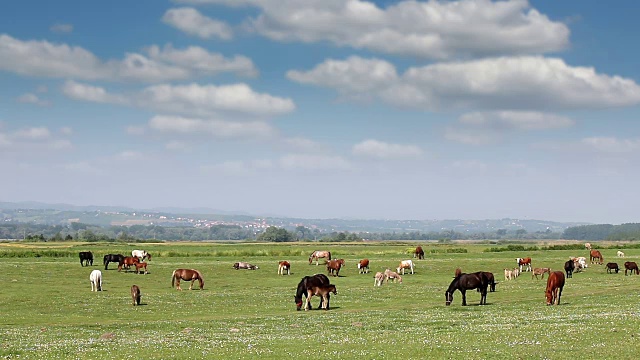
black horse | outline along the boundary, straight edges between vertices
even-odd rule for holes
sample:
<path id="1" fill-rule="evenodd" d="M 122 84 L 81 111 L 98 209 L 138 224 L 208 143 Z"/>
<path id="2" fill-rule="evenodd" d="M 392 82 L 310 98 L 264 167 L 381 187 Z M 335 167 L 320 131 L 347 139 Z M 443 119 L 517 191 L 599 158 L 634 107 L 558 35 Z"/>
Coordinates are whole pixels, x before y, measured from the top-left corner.
<path id="1" fill-rule="evenodd" d="M 79 252 L 79 255 L 81 266 L 89 266 L 89 263 L 92 267 L 93 265 L 93 256 L 92 252 L 88 251 L 84 252 Z"/>
<path id="2" fill-rule="evenodd" d="M 497 283 L 495 282 L 495 278 L 493 273 L 489 272 L 482 272 L 487 278 L 489 289 L 490 292 L 495 292 L 495 288 Z M 480 291 L 480 289 L 477 290 Z"/>
<path id="3" fill-rule="evenodd" d="M 575 265 L 573 260 L 569 260 L 565 262 L 564 267 L 566 273 L 566 277 L 568 278 L 572 278 L 572 273 L 573 273 L 575 269 Z"/>
<path id="4" fill-rule="evenodd" d="M 298 311 L 301 310 L 303 303 L 302 297 L 307 295 L 307 291 L 308 287 L 315 286 L 325 286 L 330 285 L 329 279 L 326 275 L 322 274 L 316 274 L 312 276 L 306 276 L 302 278 L 298 285 L 297 290 L 295 297 L 295 301 Z M 329 294 L 327 297 L 327 309 L 329 305 Z M 319 310 L 322 306 L 322 297 L 318 308 Z"/>
<path id="5" fill-rule="evenodd" d="M 108 270 L 108 266 L 109 262 L 116 262 L 120 265 L 124 263 L 124 256 L 120 254 L 109 254 L 104 256 L 103 261 L 104 267 L 105 265 L 105 270 Z"/>
<path id="6" fill-rule="evenodd" d="M 456 276 L 445 293 L 445 303 L 448 307 L 452 303 L 454 290 L 459 290 L 462 295 L 462 305 L 466 307 L 466 290 L 474 289 L 478 289 L 481 295 L 480 305 L 486 304 L 487 289 L 489 285 L 489 280 L 485 272 L 475 272 L 477 273 L 463 274 Z"/>

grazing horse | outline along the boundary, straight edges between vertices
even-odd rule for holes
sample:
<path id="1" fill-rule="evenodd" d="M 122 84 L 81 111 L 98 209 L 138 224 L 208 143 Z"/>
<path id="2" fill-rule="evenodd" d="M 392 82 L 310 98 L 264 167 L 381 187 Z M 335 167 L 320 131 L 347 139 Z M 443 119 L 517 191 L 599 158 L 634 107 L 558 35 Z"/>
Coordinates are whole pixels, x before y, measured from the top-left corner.
<path id="1" fill-rule="evenodd" d="M 374 287 L 376 286 L 380 287 L 385 279 L 385 274 L 381 272 L 377 272 L 374 277 Z"/>
<path id="2" fill-rule="evenodd" d="M 312 253 L 311 254 L 309 258 L 309 264 L 313 264 L 312 263 L 315 258 L 316 264 L 317 266 L 318 264 L 318 259 L 320 258 L 324 258 L 325 260 L 326 261 L 331 260 L 331 253 L 328 251 L 323 251 L 317 250 Z"/>
<path id="3" fill-rule="evenodd" d="M 513 270 L 513 279 L 517 278 L 518 276 L 519 278 L 520 272 L 519 267 L 515 267 Z"/>
<path id="4" fill-rule="evenodd" d="M 131 254 L 132 254 L 132 257 L 137 257 L 140 261 L 144 261 L 146 259 L 151 260 L 151 254 L 148 253 L 144 250 L 133 250 Z"/>
<path id="5" fill-rule="evenodd" d="M 396 270 L 397 270 L 397 272 L 402 274 L 403 276 L 405 273 L 405 269 L 410 269 L 411 274 L 414 274 L 414 265 L 412 260 L 404 260 L 400 262 L 400 263 Z"/>
<path id="6" fill-rule="evenodd" d="M 328 299 L 330 292 L 337 296 L 337 290 L 334 284 L 330 284 L 328 285 L 320 285 L 312 286 L 307 289 L 307 295 L 305 307 L 305 311 L 310 308 L 310 300 L 312 296 L 316 295 L 322 298 L 322 302 L 321 307 L 325 310 L 329 309 L 328 305 L 329 303 Z"/>
<path id="7" fill-rule="evenodd" d="M 364 274 L 369 272 L 369 260 L 367 259 L 362 259 L 358 264 L 359 274 Z"/>
<path id="8" fill-rule="evenodd" d="M 495 282 L 495 278 L 493 273 L 489 272 L 483 272 L 483 273 L 487 278 L 489 289 L 490 292 L 495 292 L 495 288 L 497 283 Z"/>
<path id="9" fill-rule="evenodd" d="M 550 273 L 548 277 L 547 286 L 545 292 L 547 306 L 552 304 L 559 305 L 563 287 L 565 283 L 565 277 L 563 272 L 559 271 L 555 271 Z"/>
<path id="10" fill-rule="evenodd" d="M 307 295 L 307 289 L 313 286 L 328 285 L 330 284 L 329 278 L 323 274 L 316 274 L 312 276 L 306 276 L 302 278 L 297 287 L 296 295 L 294 299 L 296 304 L 296 310 L 301 310 L 303 303 L 302 297 Z M 305 310 L 310 309 L 312 305 L 305 303 Z M 326 306 L 328 309 L 330 298 L 328 295 L 326 300 L 327 304 Z M 323 307 L 323 299 L 321 298 L 320 304 L 318 308 L 319 309 Z"/>
<path id="11" fill-rule="evenodd" d="M 108 266 L 109 262 L 115 262 L 119 264 L 119 269 L 124 260 L 124 256 L 120 254 L 109 254 L 104 256 L 103 261 L 104 267 L 105 265 L 105 270 L 108 270 Z"/>
<path id="12" fill-rule="evenodd" d="M 486 304 L 487 288 L 488 288 L 489 282 L 484 272 L 477 272 L 469 274 L 463 273 L 455 277 L 449 286 L 445 293 L 445 303 L 448 307 L 452 303 L 454 290 L 459 290 L 462 295 L 462 306 L 466 306 L 466 290 L 474 289 L 478 289 L 481 294 L 480 305 Z"/>
<path id="13" fill-rule="evenodd" d="M 141 295 L 140 288 L 136 285 L 132 285 L 131 288 L 131 295 L 133 303 L 134 306 L 139 305 L 140 305 Z"/>
<path id="14" fill-rule="evenodd" d="M 603 263 L 603 258 L 599 250 L 591 250 L 590 253 L 590 261 L 592 265 L 594 262 L 599 264 L 602 265 Z"/>
<path id="15" fill-rule="evenodd" d="M 100 270 L 93 270 L 90 274 L 89 281 L 90 279 L 91 285 L 91 291 L 102 291 L 102 274 Z"/>
<path id="16" fill-rule="evenodd" d="M 617 257 L 625 257 L 625 253 L 621 251 L 617 251 Z"/>
<path id="17" fill-rule="evenodd" d="M 523 268 L 525 269 L 524 271 L 532 271 L 531 264 L 531 258 L 529 257 L 525 257 L 527 258 L 516 258 L 517 265 L 519 266 L 519 271 L 522 272 L 523 272 Z"/>
<path id="18" fill-rule="evenodd" d="M 564 267 L 566 273 L 566 277 L 568 278 L 572 278 L 572 274 L 575 268 L 575 265 L 573 260 L 569 260 L 565 262 Z"/>
<path id="19" fill-rule="evenodd" d="M 394 272 L 389 269 L 386 269 L 384 273 L 385 279 L 385 280 L 388 284 L 390 278 L 393 282 L 396 282 L 402 283 L 402 278 L 398 273 Z"/>
<path id="20" fill-rule="evenodd" d="M 513 270 L 504 268 L 504 271 L 505 281 L 515 279 L 515 276 L 513 274 Z"/>
<path id="21" fill-rule="evenodd" d="M 339 272 L 341 268 L 345 263 L 344 259 L 338 259 L 336 260 L 328 260 L 326 264 L 328 275 L 332 275 L 337 277 L 339 276 Z"/>
<path id="22" fill-rule="evenodd" d="M 585 243 L 585 248 L 590 251 L 592 248 L 590 243 Z"/>
<path id="23" fill-rule="evenodd" d="M 531 278 L 533 279 L 535 275 L 536 280 L 537 278 L 538 280 L 538 275 L 541 275 L 541 279 L 544 279 L 544 274 L 546 273 L 550 274 L 550 272 L 551 272 L 549 268 L 534 268 L 532 274 Z"/>
<path id="24" fill-rule="evenodd" d="M 233 268 L 237 270 L 239 269 L 243 269 L 254 270 L 259 269 L 259 267 L 246 262 L 236 262 L 235 264 L 234 262 Z"/>
<path id="25" fill-rule="evenodd" d="M 79 255 L 81 266 L 89 266 L 89 263 L 92 267 L 93 265 L 93 256 L 92 252 L 88 251 L 84 252 L 79 252 Z"/>
<path id="26" fill-rule="evenodd" d="M 417 246 L 414 252 L 414 258 L 423 259 L 424 259 L 424 252 L 421 246 Z"/>
<path id="27" fill-rule="evenodd" d="M 173 287 L 175 282 L 176 290 L 182 290 L 180 286 L 180 280 L 188 281 L 192 281 L 188 290 L 192 290 L 193 285 L 196 280 L 200 281 L 199 282 L 200 290 L 203 290 L 204 285 L 204 281 L 202 275 L 198 270 L 192 269 L 177 269 L 173 271 L 171 281 L 171 286 Z"/>
<path id="28" fill-rule="evenodd" d="M 640 270 L 638 267 L 637 263 L 633 262 L 626 262 L 624 263 L 625 269 L 625 276 L 627 276 L 627 272 L 628 270 L 630 271 L 630 275 L 633 275 L 634 270 L 638 276 L 639 274 L 640 276 Z"/>
<path id="29" fill-rule="evenodd" d="M 124 257 L 123 261 L 119 264 L 118 271 L 121 271 L 124 266 L 125 270 L 129 270 L 130 268 L 130 266 L 140 263 L 139 259 L 136 257 Z"/>
<path id="30" fill-rule="evenodd" d="M 287 261 L 280 261 L 278 267 L 278 274 L 280 275 L 284 275 L 285 270 L 288 276 L 289 274 L 290 276 L 290 263 Z"/>
<path id="31" fill-rule="evenodd" d="M 608 273 L 612 273 L 612 271 L 616 271 L 614 272 L 617 273 L 619 272 L 619 267 L 617 263 L 611 263 L 611 262 L 606 264 L 607 272 Z"/>
<path id="32" fill-rule="evenodd" d="M 137 262 L 133 265 L 135 265 L 135 272 L 137 275 L 140 271 L 140 269 L 144 269 L 144 273 L 145 275 L 148 274 L 147 267 L 147 263 L 145 262 Z"/>

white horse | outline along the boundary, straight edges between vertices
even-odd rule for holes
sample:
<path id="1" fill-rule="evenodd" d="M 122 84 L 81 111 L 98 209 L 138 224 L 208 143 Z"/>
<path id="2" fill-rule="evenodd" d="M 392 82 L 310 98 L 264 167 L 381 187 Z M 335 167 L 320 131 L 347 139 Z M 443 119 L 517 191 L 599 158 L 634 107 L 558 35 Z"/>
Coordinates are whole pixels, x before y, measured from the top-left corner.
<path id="1" fill-rule="evenodd" d="M 620 251 L 617 251 L 617 256 L 620 257 L 625 257 L 625 256 L 624 252 Z"/>
<path id="2" fill-rule="evenodd" d="M 132 256 L 137 258 L 141 261 L 144 261 L 145 258 L 150 260 L 151 259 L 151 255 L 144 250 L 134 250 L 131 252 Z"/>
<path id="3" fill-rule="evenodd" d="M 91 291 L 102 291 L 102 274 L 100 270 L 93 270 L 90 274 L 89 281 L 90 279 L 91 285 Z"/>

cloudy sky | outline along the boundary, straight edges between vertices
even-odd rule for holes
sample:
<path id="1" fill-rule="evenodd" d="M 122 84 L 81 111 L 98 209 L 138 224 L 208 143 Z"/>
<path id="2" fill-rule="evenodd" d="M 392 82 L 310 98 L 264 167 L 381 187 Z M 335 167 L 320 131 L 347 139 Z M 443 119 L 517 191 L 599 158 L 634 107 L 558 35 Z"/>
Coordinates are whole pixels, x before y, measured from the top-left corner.
<path id="1" fill-rule="evenodd" d="M 208 207 L 222 210 L 308 218 L 445 219 L 517 218 L 611 223 L 640 222 L 640 120 L 640 70 L 637 43 L 639 1 L 615 7 L 596 0 L 535 1 L 281 0 L 119 0 L 99 2 L 78 0 L 48 1 L 24 0 L 0 4 L 0 200 L 58 202 L 80 205 L 114 205 L 138 208 L 171 207 Z"/>

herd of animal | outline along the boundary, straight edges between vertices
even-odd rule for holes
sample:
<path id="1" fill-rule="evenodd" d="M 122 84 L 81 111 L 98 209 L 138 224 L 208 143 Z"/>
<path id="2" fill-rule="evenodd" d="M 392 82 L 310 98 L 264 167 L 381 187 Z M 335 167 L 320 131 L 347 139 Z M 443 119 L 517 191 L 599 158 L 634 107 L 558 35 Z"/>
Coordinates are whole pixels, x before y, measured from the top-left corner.
<path id="1" fill-rule="evenodd" d="M 295 298 L 297 310 L 311 310 L 311 297 L 316 296 L 320 298 L 318 309 L 329 310 L 330 294 L 337 294 L 336 286 L 330 283 L 328 276 L 338 277 L 341 268 L 345 266 L 345 259 L 331 259 L 331 251 L 320 250 L 312 252 L 309 258 L 309 263 L 319 265 L 319 259 L 324 259 L 328 275 L 318 274 L 303 277 L 298 285 Z M 574 272 L 579 272 L 588 267 L 586 257 L 571 257 L 564 265 L 565 274 L 561 271 L 553 271 L 549 268 L 533 268 L 531 257 L 516 258 L 516 268 L 504 268 L 505 281 L 514 280 L 524 272 L 531 272 L 531 278 L 542 279 L 547 275 L 547 284 L 545 295 L 547 305 L 559 304 L 566 278 L 572 278 Z M 493 273 L 481 271 L 467 274 L 457 268 L 453 279 L 445 293 L 445 305 L 450 305 L 453 301 L 453 294 L 457 289 L 462 294 L 462 306 L 466 306 L 466 290 L 476 290 L 481 294 L 480 305 L 486 304 L 487 292 L 495 292 L 496 283 Z M 147 274 L 147 263 L 145 259 L 151 259 L 151 255 L 143 250 L 134 250 L 129 258 L 119 254 L 104 255 L 103 262 L 106 271 L 110 262 L 118 263 L 118 271 L 135 266 L 135 272 L 139 274 L 142 269 Z M 410 259 L 400 261 L 396 271 L 389 269 L 377 272 L 374 276 L 374 287 L 379 287 L 386 283 L 402 283 L 406 271 L 414 275 L 415 263 Z M 171 286 L 181 291 L 180 281 L 190 281 L 189 291 L 193 289 L 194 282 L 198 280 L 200 289 L 204 289 L 204 280 L 200 271 L 193 269 L 175 269 L 171 277 Z M 102 291 L 102 271 L 94 270 L 90 273 L 91 291 Z M 590 251 L 590 263 L 602 265 L 604 260 L 600 251 L 591 249 L 591 245 L 588 243 L 584 246 Z M 81 266 L 93 265 L 93 254 L 87 251 L 79 253 Z M 277 275 L 290 275 L 291 264 L 287 261 L 279 261 Z M 131 294 L 133 305 L 140 305 L 141 291 L 137 285 L 131 285 Z M 624 263 L 625 273 L 640 275 L 640 270 L 635 262 L 628 261 Z M 359 274 L 369 274 L 370 259 L 361 259 L 357 265 Z M 258 266 L 245 262 L 235 262 L 232 267 L 236 269 L 258 270 Z M 620 269 L 617 263 L 610 262 L 605 265 L 607 273 L 618 273 Z M 413 258 L 424 259 L 424 250 L 418 245 L 413 254 Z M 622 251 L 618 251 L 617 256 L 622 258 L 626 257 Z"/>

